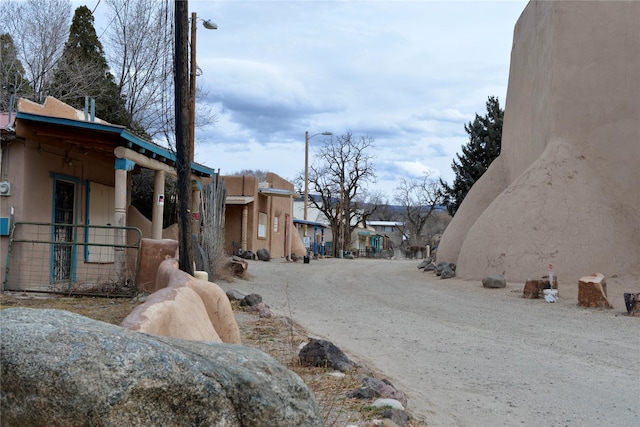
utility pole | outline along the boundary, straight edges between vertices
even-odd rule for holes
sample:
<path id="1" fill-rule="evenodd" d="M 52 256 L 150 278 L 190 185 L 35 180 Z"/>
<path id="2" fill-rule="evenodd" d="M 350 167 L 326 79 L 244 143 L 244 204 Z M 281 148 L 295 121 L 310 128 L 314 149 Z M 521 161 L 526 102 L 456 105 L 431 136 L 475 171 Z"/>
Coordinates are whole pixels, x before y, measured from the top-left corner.
<path id="1" fill-rule="evenodd" d="M 176 165 L 179 205 L 179 268 L 189 274 L 194 275 L 193 267 L 192 224 L 190 211 L 191 203 L 191 146 L 189 125 L 190 121 L 190 105 L 188 47 L 189 28 L 188 0 L 175 0 L 175 63 L 174 86 L 175 91 Z"/>

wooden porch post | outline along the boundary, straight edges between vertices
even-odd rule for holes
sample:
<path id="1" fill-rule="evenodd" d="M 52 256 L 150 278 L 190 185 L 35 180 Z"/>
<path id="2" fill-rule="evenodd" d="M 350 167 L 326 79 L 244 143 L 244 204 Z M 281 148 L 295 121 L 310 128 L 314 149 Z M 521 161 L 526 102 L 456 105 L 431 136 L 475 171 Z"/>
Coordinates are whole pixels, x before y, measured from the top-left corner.
<path id="1" fill-rule="evenodd" d="M 154 173 L 154 195 L 152 213 L 152 239 L 162 239 L 163 222 L 164 200 L 165 174 L 164 170 L 156 170 Z"/>

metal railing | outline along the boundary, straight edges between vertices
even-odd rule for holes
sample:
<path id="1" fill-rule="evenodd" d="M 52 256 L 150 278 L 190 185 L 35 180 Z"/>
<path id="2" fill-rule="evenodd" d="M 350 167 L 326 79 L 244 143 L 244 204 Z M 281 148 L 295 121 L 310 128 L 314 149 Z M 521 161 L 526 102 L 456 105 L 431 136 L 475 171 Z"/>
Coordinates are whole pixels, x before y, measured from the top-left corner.
<path id="1" fill-rule="evenodd" d="M 133 227 L 124 227 L 52 223 L 26 222 L 15 222 L 11 228 L 3 286 L 3 290 L 58 293 L 73 295 L 96 295 L 131 296 L 136 293 L 135 280 L 139 250 L 142 237 L 140 229 Z"/>

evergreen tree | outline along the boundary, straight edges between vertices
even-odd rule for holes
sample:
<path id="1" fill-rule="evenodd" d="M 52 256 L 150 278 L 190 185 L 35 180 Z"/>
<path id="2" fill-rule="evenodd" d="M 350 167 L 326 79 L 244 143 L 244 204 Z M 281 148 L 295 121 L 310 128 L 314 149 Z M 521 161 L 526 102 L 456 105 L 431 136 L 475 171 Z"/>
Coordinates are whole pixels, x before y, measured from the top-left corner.
<path id="1" fill-rule="evenodd" d="M 501 108 L 497 97 L 490 96 L 486 104 L 487 114 L 482 117 L 476 114 L 475 120 L 464 125 L 465 130 L 469 136 L 469 142 L 462 149 L 462 154 L 458 153 L 452 163 L 452 168 L 456 175 L 452 187 L 441 180 L 445 201 L 449 214 L 454 215 L 473 185 L 484 173 L 492 162 L 500 154 L 504 112 Z"/>
<path id="2" fill-rule="evenodd" d="M 15 110 L 16 104 L 17 97 L 29 97 L 33 91 L 25 77 L 25 71 L 22 64 L 18 58 L 16 48 L 13 39 L 9 33 L 0 34 L 0 111 L 8 111 L 12 101 L 11 109 Z"/>
<path id="3" fill-rule="evenodd" d="M 97 36 L 94 26 L 94 18 L 87 6 L 81 6 L 76 9 L 70 28 L 69 38 L 49 88 L 49 94 L 79 109 L 84 109 L 86 96 L 95 99 L 96 116 L 111 123 L 120 125 L 129 126 L 131 121 L 125 109 L 125 99 L 121 96 L 113 76 L 109 70 L 102 45 Z"/>

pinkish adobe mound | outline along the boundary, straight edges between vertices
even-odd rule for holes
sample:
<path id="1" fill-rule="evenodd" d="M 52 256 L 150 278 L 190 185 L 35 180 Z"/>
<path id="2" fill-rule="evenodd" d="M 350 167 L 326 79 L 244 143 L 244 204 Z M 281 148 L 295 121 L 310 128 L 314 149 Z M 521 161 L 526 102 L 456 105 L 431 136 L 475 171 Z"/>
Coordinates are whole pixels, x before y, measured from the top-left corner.
<path id="1" fill-rule="evenodd" d="M 501 154 L 472 188 L 444 234 L 438 250 L 437 260 L 457 263 L 457 276 L 475 280 L 493 273 L 502 273 L 510 279 L 523 281 L 543 275 L 550 262 L 565 281 L 573 281 L 589 272 L 600 271 L 607 275 L 638 275 L 640 268 L 640 25 L 640 2 L 606 2 L 530 1 L 515 27 L 505 112 Z"/>

